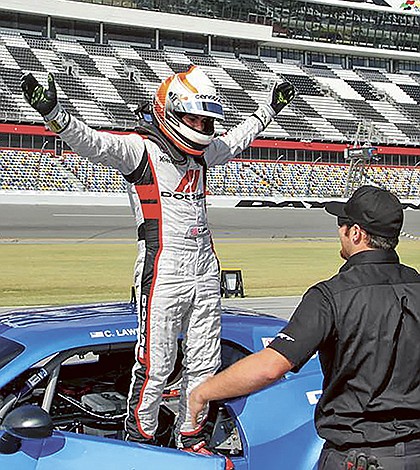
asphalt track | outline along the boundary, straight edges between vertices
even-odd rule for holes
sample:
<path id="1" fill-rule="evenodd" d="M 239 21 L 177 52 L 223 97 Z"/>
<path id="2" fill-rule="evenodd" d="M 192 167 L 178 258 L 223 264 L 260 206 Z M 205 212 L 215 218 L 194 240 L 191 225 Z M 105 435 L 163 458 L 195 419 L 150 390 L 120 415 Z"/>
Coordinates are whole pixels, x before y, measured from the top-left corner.
<path id="1" fill-rule="evenodd" d="M 12 205 L 0 205 L 0 240 L 61 239 L 84 241 L 93 240 L 97 241 L 115 239 L 132 241 L 135 236 L 134 221 L 129 207 L 122 206 L 22 205 L 10 204 Z M 334 218 L 325 214 L 322 209 L 309 210 L 305 209 L 247 208 L 236 209 L 222 208 L 208 208 L 209 222 L 214 238 L 236 238 L 333 237 L 336 233 Z"/>
<path id="2" fill-rule="evenodd" d="M 21 242 L 38 240 L 76 241 L 80 242 L 122 240 L 132 241 L 135 237 L 134 221 L 129 206 L 110 206 L 38 205 L 0 204 L 0 242 Z M 209 215 L 209 223 L 215 239 L 256 238 L 266 239 L 271 238 L 329 238 L 336 237 L 337 231 L 335 218 L 329 215 L 322 209 L 286 208 L 218 208 L 210 207 L 208 211 Z M 420 212 L 407 209 L 405 213 L 404 231 L 420 238 Z"/>

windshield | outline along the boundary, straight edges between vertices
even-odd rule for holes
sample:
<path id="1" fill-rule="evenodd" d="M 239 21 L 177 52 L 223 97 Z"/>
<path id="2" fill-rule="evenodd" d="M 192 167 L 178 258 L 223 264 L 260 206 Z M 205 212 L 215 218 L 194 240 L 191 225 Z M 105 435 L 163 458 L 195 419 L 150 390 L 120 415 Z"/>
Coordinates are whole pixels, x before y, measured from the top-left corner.
<path id="1" fill-rule="evenodd" d="M 17 357 L 25 349 L 23 345 L 8 339 L 0 337 L 0 370 L 13 359 Z"/>

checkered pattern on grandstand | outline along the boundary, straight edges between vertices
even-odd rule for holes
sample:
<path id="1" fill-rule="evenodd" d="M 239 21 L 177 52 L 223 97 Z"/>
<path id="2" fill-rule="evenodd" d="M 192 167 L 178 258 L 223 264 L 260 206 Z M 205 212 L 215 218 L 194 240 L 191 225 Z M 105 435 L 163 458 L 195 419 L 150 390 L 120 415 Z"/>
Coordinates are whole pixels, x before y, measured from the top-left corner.
<path id="1" fill-rule="evenodd" d="M 304 66 L 276 62 L 266 58 L 207 55 L 185 51 L 153 50 L 126 43 L 114 42 L 105 46 L 73 39 L 46 39 L 23 32 L 0 29 L 0 120 L 7 122 L 25 122 L 40 123 L 41 119 L 23 99 L 19 83 L 22 72 L 31 72 L 45 84 L 48 72 L 55 73 L 60 101 L 74 115 L 93 127 L 111 129 L 133 129 L 137 121 L 134 111 L 141 102 L 150 101 L 159 83 L 170 74 L 187 69 L 190 64 L 200 65 L 215 84 L 224 101 L 227 118 L 217 130 L 229 129 L 254 111 L 265 97 L 268 84 L 275 80 L 288 80 L 297 87 L 298 98 L 278 116 L 263 133 L 261 137 L 299 140 L 303 139 L 338 142 L 353 142 L 360 121 L 372 122 L 376 143 L 405 145 L 420 144 L 420 73 L 392 74 L 382 70 L 364 69 L 346 70 L 333 65 Z"/>
<path id="2" fill-rule="evenodd" d="M 209 168 L 207 181 L 209 194 L 226 196 L 253 197 L 275 196 L 284 197 L 341 197 L 345 191 L 349 165 L 329 164 L 295 163 L 234 160 L 225 165 Z M 18 191 L 35 190 L 85 192 L 101 193 L 105 192 L 122 193 L 126 191 L 126 186 L 123 178 L 116 170 L 99 165 L 94 165 L 75 154 L 65 153 L 63 157 L 56 157 L 49 153 L 33 152 L 18 150 L 0 150 L 0 190 Z M 416 168 L 370 166 L 365 169 L 365 182 L 389 189 L 402 198 L 420 198 L 420 170 Z"/>

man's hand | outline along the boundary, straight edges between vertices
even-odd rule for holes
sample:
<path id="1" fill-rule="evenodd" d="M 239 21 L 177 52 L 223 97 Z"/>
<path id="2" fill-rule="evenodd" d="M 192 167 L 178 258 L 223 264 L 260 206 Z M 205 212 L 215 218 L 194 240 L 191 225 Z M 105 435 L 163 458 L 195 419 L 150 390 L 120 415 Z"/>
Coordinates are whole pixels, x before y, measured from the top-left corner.
<path id="1" fill-rule="evenodd" d="M 48 77 L 48 89 L 42 86 L 31 73 L 22 76 L 21 85 L 25 99 L 31 106 L 43 116 L 49 128 L 54 132 L 59 133 L 66 129 L 70 121 L 70 116 L 60 105 L 57 98 L 57 92 L 53 75 L 49 72 Z"/>
<path id="2" fill-rule="evenodd" d="M 376 457 L 372 455 L 368 457 L 363 453 L 356 454 L 356 451 L 350 451 L 345 462 L 345 470 L 384 470 L 382 466 L 379 463 Z"/>
<path id="3" fill-rule="evenodd" d="M 52 74 L 48 74 L 48 89 L 42 86 L 33 75 L 30 73 L 23 76 L 21 80 L 21 85 L 25 99 L 31 106 L 43 116 L 49 115 L 56 107 L 58 103 L 57 98 L 57 93 L 54 78 Z"/>
<path id="4" fill-rule="evenodd" d="M 286 105 L 287 105 L 294 99 L 295 95 L 295 87 L 291 83 L 287 82 L 281 83 L 276 83 L 273 87 L 271 91 L 271 106 L 277 115 Z"/>
<path id="5" fill-rule="evenodd" d="M 208 401 L 204 400 L 200 392 L 200 385 L 192 390 L 189 396 L 189 408 L 191 419 L 192 427 L 197 428 L 200 422 L 199 417 L 206 408 L 208 404 Z"/>

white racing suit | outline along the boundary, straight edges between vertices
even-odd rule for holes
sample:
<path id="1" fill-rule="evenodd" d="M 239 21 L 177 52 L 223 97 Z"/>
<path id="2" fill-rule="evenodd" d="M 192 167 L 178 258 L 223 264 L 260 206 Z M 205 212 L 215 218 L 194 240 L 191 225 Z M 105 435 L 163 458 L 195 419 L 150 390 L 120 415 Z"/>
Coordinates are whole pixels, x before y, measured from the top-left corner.
<path id="1" fill-rule="evenodd" d="M 128 182 L 130 198 L 137 220 L 139 250 L 135 275 L 138 302 L 139 330 L 131 386 L 128 399 L 128 415 L 125 422 L 129 440 L 146 441 L 154 438 L 158 423 L 158 414 L 163 392 L 168 376 L 172 372 L 177 354 L 177 340 L 182 333 L 183 340 L 184 365 L 177 430 L 183 436 L 195 436 L 188 410 L 187 396 L 194 387 L 218 370 L 220 363 L 220 287 L 219 268 L 207 222 L 205 202 L 205 167 L 226 163 L 246 148 L 270 121 L 275 113 L 269 105 L 263 105 L 251 116 L 221 137 L 216 137 L 206 149 L 201 161 L 188 156 L 183 164 L 178 164 L 153 141 L 138 134 L 118 135 L 94 130 L 72 117 L 68 126 L 59 136 L 76 152 L 94 163 L 98 162 L 119 170 Z"/>

